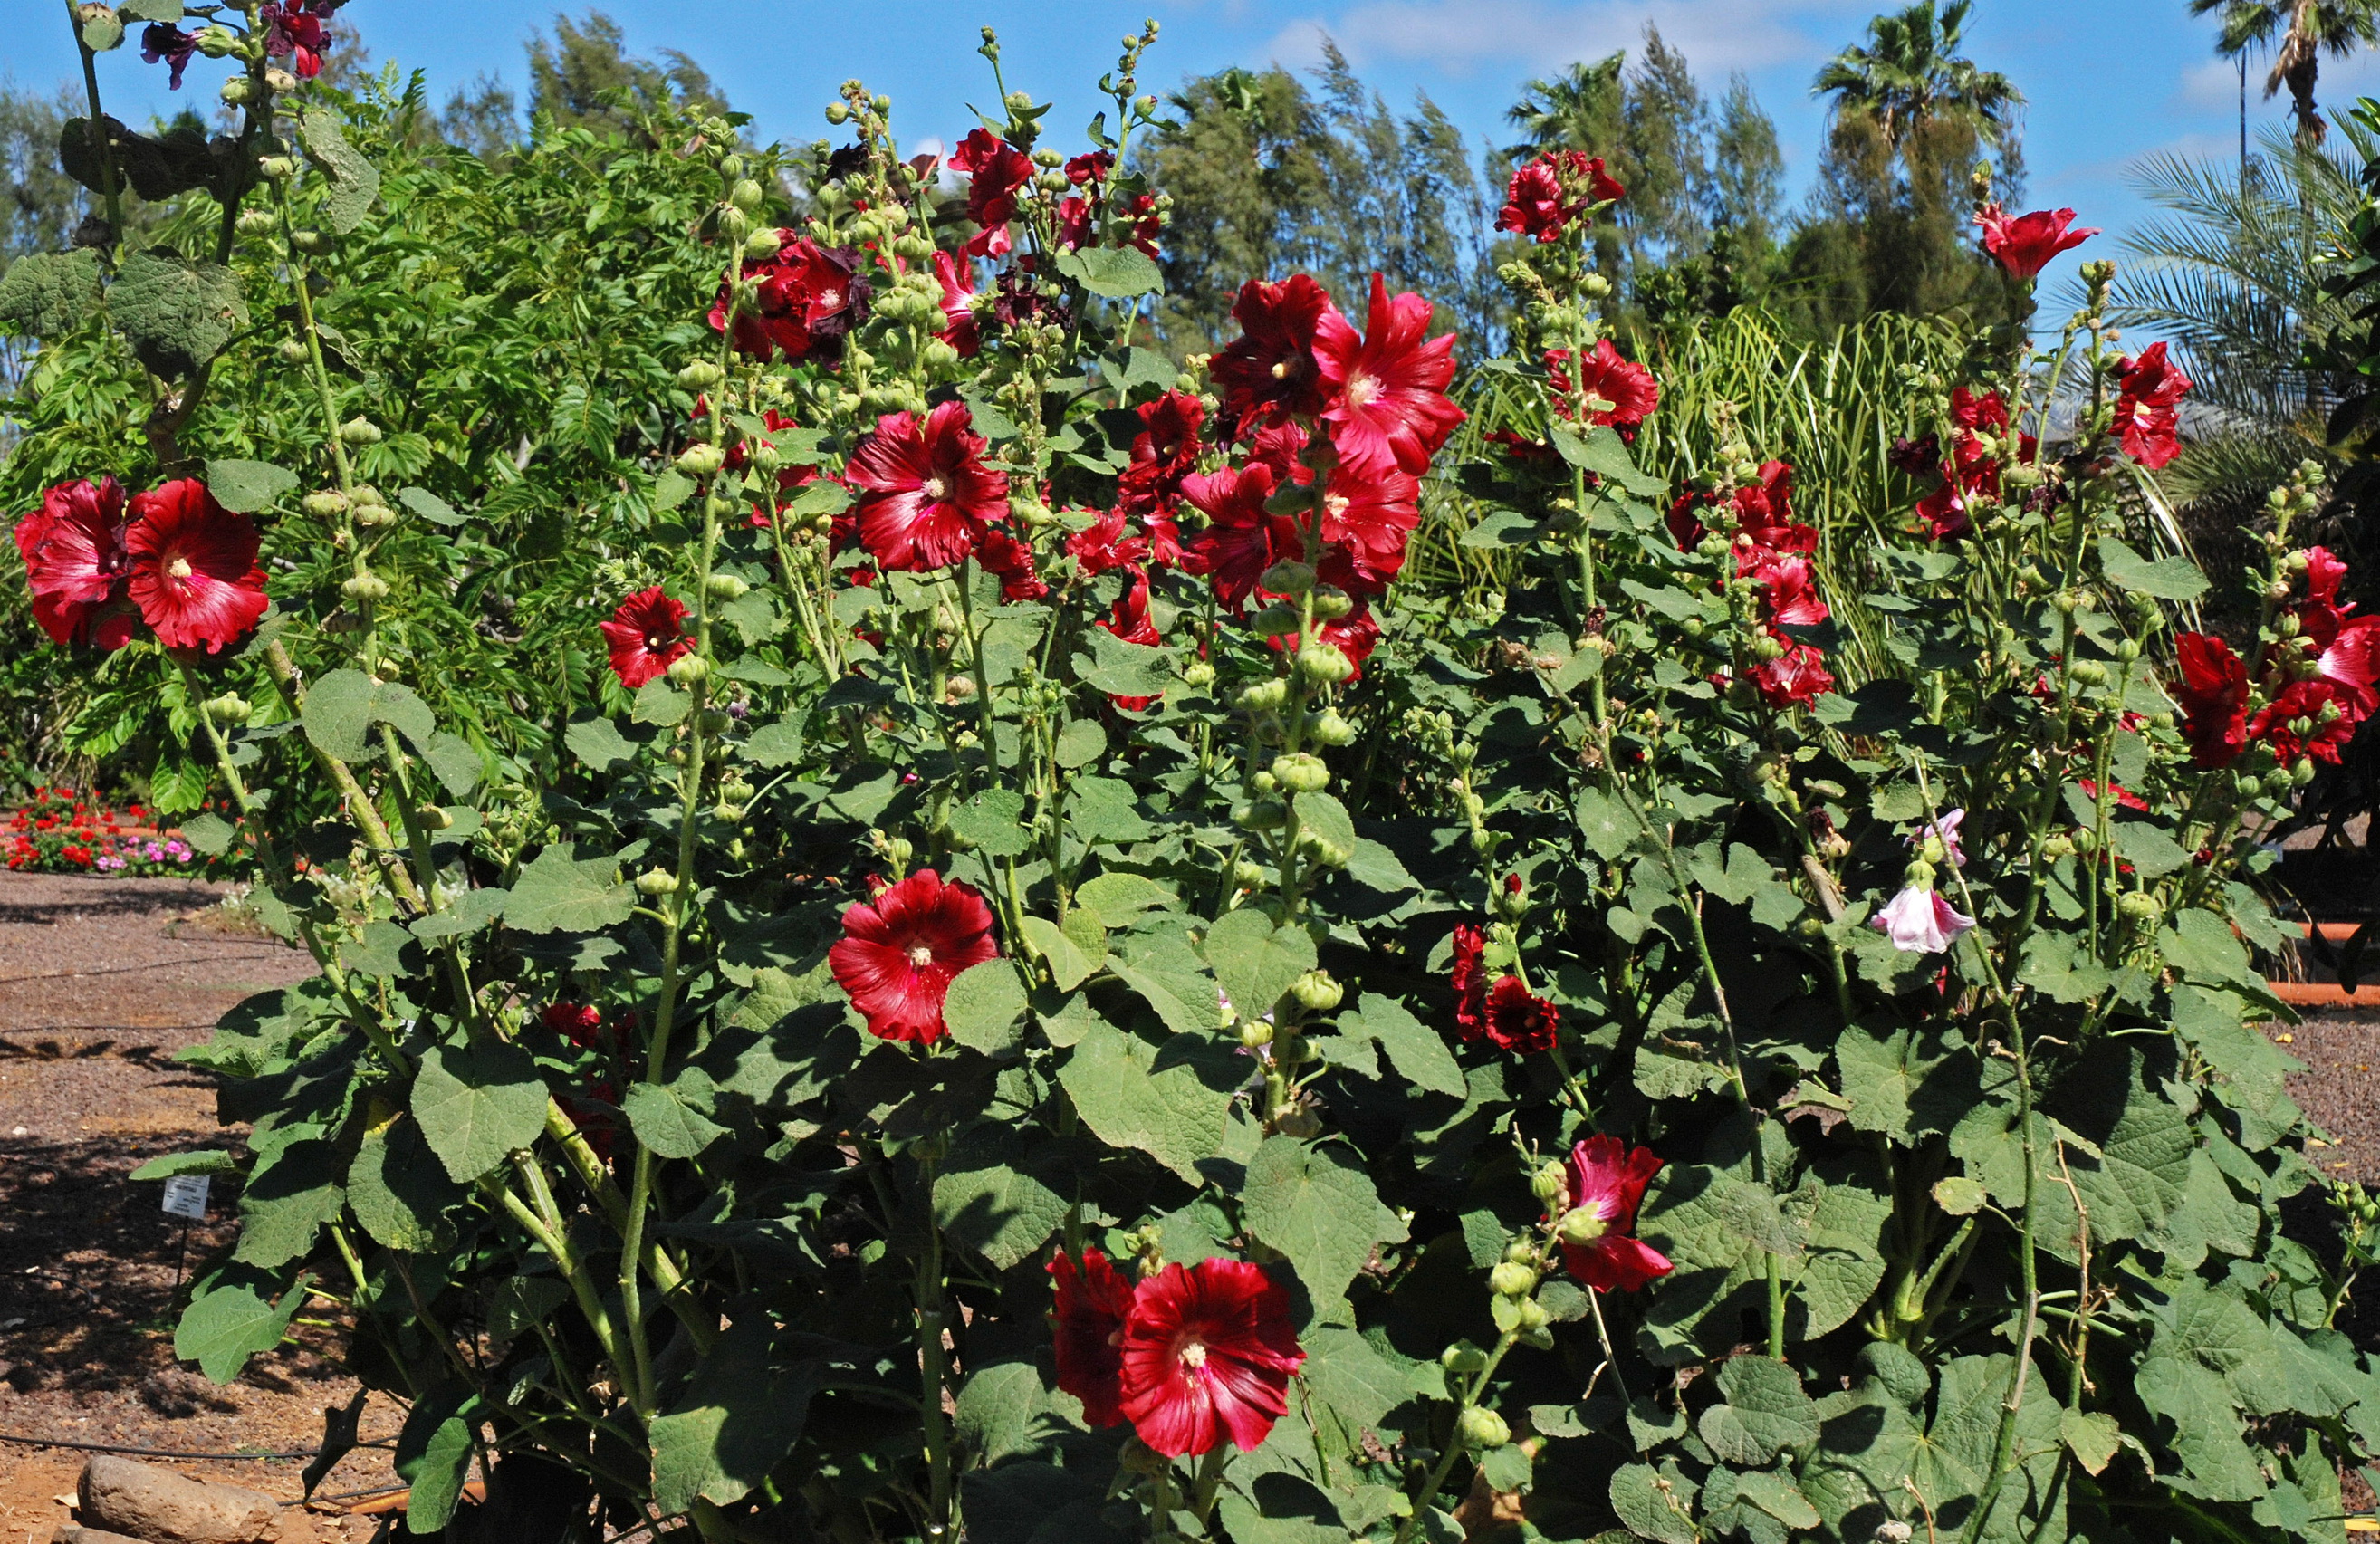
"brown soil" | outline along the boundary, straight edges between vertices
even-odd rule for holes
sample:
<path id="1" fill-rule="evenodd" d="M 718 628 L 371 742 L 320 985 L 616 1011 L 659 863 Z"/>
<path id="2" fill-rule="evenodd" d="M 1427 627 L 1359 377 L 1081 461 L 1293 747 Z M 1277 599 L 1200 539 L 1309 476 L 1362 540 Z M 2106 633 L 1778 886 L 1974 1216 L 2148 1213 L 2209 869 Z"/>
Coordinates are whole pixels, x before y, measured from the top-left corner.
<path id="1" fill-rule="evenodd" d="M 160 1186 L 128 1182 L 132 1169 L 163 1153 L 225 1146 L 237 1133 L 216 1125 L 211 1080 L 174 1061 L 176 1052 L 204 1039 L 219 1014 L 246 996 L 311 975 L 310 958 L 225 918 L 216 888 L 188 881 L 0 875 L 0 1436 L 206 1453 L 257 1453 L 312 1449 L 321 1440 L 322 1409 L 350 1401 L 357 1389 L 326 1357 L 332 1332 L 313 1328 L 221 1388 L 173 1356 L 171 1341 L 188 1267 L 231 1242 L 236 1192 L 218 1180 L 208 1222 L 188 1228 L 160 1211 Z M 42 1544 L 62 1521 L 84 1456 L 66 1449 L 0 1442 L 0 1544 Z M 246 1485 L 291 1500 L 301 1495 L 304 1458 L 266 1461 L 152 1461 L 200 1477 Z M 324 1481 L 323 1492 L 359 1491 L 394 1483 L 385 1446 L 352 1453 Z M 362 1436 L 385 1441 L 402 1419 L 395 1406 L 377 1400 L 366 1407 Z"/>

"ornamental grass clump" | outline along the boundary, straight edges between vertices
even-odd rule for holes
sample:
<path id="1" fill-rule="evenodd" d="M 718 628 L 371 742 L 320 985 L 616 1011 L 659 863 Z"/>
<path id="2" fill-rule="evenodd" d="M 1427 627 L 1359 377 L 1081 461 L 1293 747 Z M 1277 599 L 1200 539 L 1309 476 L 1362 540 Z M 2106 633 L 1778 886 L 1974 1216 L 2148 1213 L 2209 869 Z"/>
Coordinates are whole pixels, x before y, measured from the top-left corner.
<path id="1" fill-rule="evenodd" d="M 414 1533 L 445 1527 L 476 1460 L 500 1501 L 618 1531 L 692 1526 L 709 1538 L 1233 1539 L 2028 1540 L 2336 1536 L 2340 1475 L 2380 1440 L 2380 1380 L 2334 1322 L 2350 1280 L 2281 1223 L 2282 1202 L 2316 1187 L 2258 958 L 2284 942 L 2257 889 L 2262 835 L 2375 703 L 2374 659 L 2329 553 L 2298 544 L 2312 474 L 2275 492 L 2246 626 L 2217 633 L 2215 584 L 2137 519 L 2132 490 L 2170 455 L 2188 383 L 2155 346 L 2128 358 L 2100 320 L 2113 265 L 2086 264 L 2090 302 L 2038 349 L 1973 339 L 1963 379 L 1912 367 L 1889 430 L 1900 522 L 1834 588 L 1810 481 L 1704 392 L 1660 381 L 1600 320 L 1591 237 L 1625 191 L 1585 156 L 1543 156 L 1511 180 L 1512 346 L 1494 359 L 1385 277 L 1336 295 L 1305 274 L 1249 274 L 1216 354 L 1174 361 L 1135 341 L 1172 206 L 1122 152 L 1158 110 L 1135 79 L 1155 27 L 1128 39 L 1084 143 L 1050 143 L 1041 103 L 998 77 L 992 114 L 946 162 L 904 153 L 888 100 L 852 81 L 826 112 L 841 143 L 756 152 L 730 118 L 659 113 L 641 128 L 698 206 L 685 247 L 652 230 L 679 312 L 613 401 L 555 387 L 620 461 L 544 532 L 574 589 L 537 626 L 449 626 L 519 505 L 510 446 L 471 484 L 469 438 L 386 383 L 402 309 L 346 310 L 335 241 L 423 219 L 434 199 L 382 200 L 373 159 L 403 152 L 299 79 L 321 5 L 220 19 L 193 47 L 232 64 L 241 129 L 190 201 L 215 256 L 23 259 L 0 299 L 158 403 L 138 438 L 45 402 L 18 456 L 59 469 L 15 527 L 43 621 L 74 670 L 152 669 L 237 818 L 190 828 L 264 875 L 251 902 L 321 972 L 239 1005 L 196 1052 L 246 1136 L 141 1171 L 238 1173 L 241 1234 L 193 1279 L 176 1348 L 227 1380 L 310 1310 L 340 1324 L 355 1375 L 409 1411 L 395 1450 Z M 1482 604 L 1444 592 L 1407 564 L 1427 492 L 1509 582 Z M 2084 232 L 1987 208 L 1985 244 L 2021 283 Z M 312 416 L 285 464 L 248 459 L 242 404 L 270 389 Z M 1721 452 L 1679 487 L 1638 467 L 1684 412 Z M 552 719 L 505 739 L 444 704 L 519 699 Z M 144 301 L 141 262 L 186 262 L 206 307 Z M 2051 383 L 2085 382 L 2070 432 L 2048 433 Z M 72 161 L 112 188 L 134 135 Z M 459 338 L 479 296 L 421 289 Z"/>

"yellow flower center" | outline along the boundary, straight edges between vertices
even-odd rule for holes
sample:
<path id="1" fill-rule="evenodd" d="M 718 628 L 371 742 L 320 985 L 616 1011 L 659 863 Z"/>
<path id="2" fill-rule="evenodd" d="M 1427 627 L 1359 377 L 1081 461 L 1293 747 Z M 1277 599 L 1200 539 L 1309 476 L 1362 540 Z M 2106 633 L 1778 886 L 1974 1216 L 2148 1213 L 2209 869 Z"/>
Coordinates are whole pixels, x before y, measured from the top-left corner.
<path id="1" fill-rule="evenodd" d="M 1188 1367 L 1195 1369 L 1202 1368 L 1208 1357 L 1208 1349 L 1203 1343 L 1194 1341 L 1184 1345 L 1180 1352 L 1181 1360 Z"/>
<path id="2" fill-rule="evenodd" d="M 937 475 L 927 478 L 922 484 L 922 490 L 929 499 L 935 502 L 941 502 L 948 494 L 948 485 L 942 477 Z"/>
<path id="3" fill-rule="evenodd" d="M 930 946 L 921 942 L 909 946 L 908 956 L 913 966 L 921 968 L 930 965 L 933 961 L 933 953 Z"/>
<path id="4" fill-rule="evenodd" d="M 176 555 L 167 565 L 167 571 L 170 577 L 177 580 L 189 578 L 193 572 L 192 566 L 186 557 Z"/>
<path id="5" fill-rule="evenodd" d="M 1365 406 L 1380 395 L 1383 388 L 1378 381 L 1366 375 L 1358 374 L 1349 381 L 1344 395 L 1349 406 L 1358 407 Z"/>

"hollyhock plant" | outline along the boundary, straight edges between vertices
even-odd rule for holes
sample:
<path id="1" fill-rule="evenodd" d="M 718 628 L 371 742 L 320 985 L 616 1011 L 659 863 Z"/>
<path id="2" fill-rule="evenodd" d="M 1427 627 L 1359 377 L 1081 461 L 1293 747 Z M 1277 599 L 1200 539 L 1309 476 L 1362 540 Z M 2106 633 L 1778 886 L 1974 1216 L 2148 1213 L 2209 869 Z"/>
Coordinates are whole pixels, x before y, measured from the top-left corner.
<path id="1" fill-rule="evenodd" d="M 1018 212 L 1017 193 L 1035 175 L 1031 158 L 980 127 L 970 132 L 948 159 L 950 167 L 970 176 L 967 211 L 980 229 L 965 249 L 970 256 L 996 258 L 1006 254 L 1013 247 L 1007 227 Z"/>
<path id="2" fill-rule="evenodd" d="M 1598 1293 L 1634 1292 L 1674 1270 L 1670 1259 L 1633 1235 L 1637 1211 L 1650 1181 L 1665 1164 L 1650 1149 L 1633 1148 L 1617 1137 L 1599 1135 L 1576 1143 L 1564 1173 L 1568 1207 L 1555 1222 L 1564 1265 L 1572 1276 Z"/>
<path id="3" fill-rule="evenodd" d="M 179 91 L 188 62 L 197 51 L 199 40 L 196 34 L 185 32 L 170 23 L 152 22 L 142 30 L 141 58 L 152 65 L 164 61 L 169 65 L 169 90 Z"/>
<path id="4" fill-rule="evenodd" d="M 1976 926 L 1974 918 L 1959 913 L 1933 886 L 1928 869 L 1926 877 L 1914 878 L 1869 920 L 1870 927 L 1887 935 L 1895 949 L 1907 953 L 1932 954 L 1947 951 L 1957 937 Z M 1924 866 L 1912 865 L 1912 872 Z"/>
<path id="5" fill-rule="evenodd" d="M 1452 932 L 1450 982 L 1455 995 L 1455 1019 L 1462 1039 L 1474 1042 L 1485 1037 L 1486 976 L 1483 962 L 1486 937 L 1479 928 L 1467 924 L 1457 924 Z"/>
<path id="6" fill-rule="evenodd" d="M 1612 425 L 1629 439 L 1659 404 L 1659 387 L 1651 371 L 1621 356 L 1607 337 L 1584 356 L 1584 362 L 1573 375 L 1572 364 L 1577 351 L 1566 349 L 1548 350 L 1544 357 L 1557 411 L 1565 419 L 1576 416 L 1576 397 L 1581 395 L 1611 404 L 1610 407 L 1593 410 L 1585 420 L 1593 425 Z"/>
<path id="7" fill-rule="evenodd" d="M 1290 1320 L 1288 1294 L 1257 1264 L 1210 1258 L 1189 1267 L 1172 1263 L 1139 1284 L 1121 1336 L 1123 1408 L 1143 1443 L 1167 1457 L 1207 1454 L 1228 1440 L 1243 1452 L 1254 1451 L 1288 1409 L 1288 1380 L 1305 1360 Z"/>
<path id="8" fill-rule="evenodd" d="M 2022 281 L 2032 281 L 2051 259 L 2100 233 L 2096 228 L 2069 230 L 2075 210 L 2037 211 L 2012 217 L 1997 202 L 1991 202 L 1979 211 L 1972 222 L 1982 229 L 1984 247 L 2011 276 Z"/>
<path id="9" fill-rule="evenodd" d="M 611 619 L 598 626 L 607 643 L 610 666 L 622 686 L 633 691 L 662 675 L 673 662 L 693 650 L 695 640 L 683 630 L 688 609 L 656 586 L 623 600 Z"/>
<path id="10" fill-rule="evenodd" d="M 2246 724 L 2249 687 L 2246 665 L 2221 639 L 2207 635 L 2185 632 L 2176 637 L 2176 654 L 2181 679 L 2169 687 L 2184 713 L 2183 733 L 2192 747 L 2193 763 L 2204 770 L 2223 767 L 2235 760 L 2247 743 Z"/>
<path id="11" fill-rule="evenodd" d="M 1302 272 L 1276 284 L 1250 279 L 1241 289 L 1231 312 L 1244 332 L 1211 360 L 1209 375 L 1221 391 L 1223 411 L 1233 420 L 1235 436 L 1243 439 L 1269 425 L 1320 412 L 1329 397 L 1330 386 L 1321 377 L 1315 356 L 1318 334 L 1328 317 L 1345 326 L 1324 287 Z"/>
<path id="12" fill-rule="evenodd" d="M 1373 274 L 1366 332 L 1361 336 L 1336 309 L 1325 312 L 1315 324 L 1314 355 L 1317 375 L 1331 395 L 1321 415 L 1342 463 L 1363 475 L 1379 476 L 1397 470 L 1418 475 L 1466 414 L 1445 395 L 1454 376 L 1453 335 L 1427 336 L 1434 310 L 1427 300 L 1411 292 L 1390 296 L 1383 274 Z"/>
<path id="13" fill-rule="evenodd" d="M 1625 188 L 1606 174 L 1604 161 L 1576 150 L 1548 152 L 1518 167 L 1508 183 L 1505 202 L 1500 212 L 1495 228 L 1523 235 L 1541 245 L 1560 239 L 1572 223 L 1599 204 L 1623 198 Z"/>
<path id="14" fill-rule="evenodd" d="M 45 492 L 42 506 L 18 520 L 12 534 L 26 568 L 36 622 L 58 645 L 92 644 L 110 651 L 130 641 L 139 617 L 128 600 L 130 565 L 124 492 L 112 475 L 94 482 L 85 480 L 55 485 Z"/>
<path id="15" fill-rule="evenodd" d="M 1057 1387 L 1082 1402 L 1085 1422 L 1096 1429 L 1123 1424 L 1122 1347 L 1124 1326 L 1135 1299 L 1133 1283 L 1118 1271 L 1100 1249 L 1086 1248 L 1079 1268 L 1072 1257 L 1062 1250 L 1046 1268 L 1054 1283 L 1053 1342 Z"/>
<path id="16" fill-rule="evenodd" d="M 985 440 L 972 432 L 971 411 L 961 402 L 946 402 L 934 407 L 922 422 L 909 412 L 887 413 L 851 456 L 844 480 L 860 494 L 854 510 L 859 539 L 881 569 L 926 572 L 953 565 L 966 558 L 990 527 L 1006 520 L 1008 478 L 984 465 Z"/>
<path id="17" fill-rule="evenodd" d="M 978 892 L 965 881 L 945 881 L 937 870 L 924 868 L 885 889 L 871 902 L 856 903 L 844 912 L 844 935 L 828 952 L 829 969 L 866 1020 L 868 1031 L 878 1038 L 930 1045 L 948 1033 L 942 1009 L 952 979 L 971 967 L 997 957 L 990 910 Z"/>
<path id="18" fill-rule="evenodd" d="M 1823 653 L 1817 647 L 1804 642 L 1777 638 L 1783 651 L 1751 667 L 1746 674 L 1762 699 L 1773 708 L 1807 707 L 1834 687 L 1834 679 L 1825 666 Z"/>
<path id="19" fill-rule="evenodd" d="M 1032 547 L 1000 527 L 987 529 L 974 556 L 986 571 L 1001 578 L 1002 601 L 1011 603 L 1039 601 L 1050 595 L 1050 587 L 1038 577 Z"/>
<path id="20" fill-rule="evenodd" d="M 2190 378 L 2168 359 L 2166 342 L 2158 341 L 2122 366 L 2114 418 L 2115 430 L 2123 451 L 2152 470 L 2163 468 L 2179 454 L 2179 404 L 2192 387 Z"/>
<path id="21" fill-rule="evenodd" d="M 249 517 L 223 508 L 200 480 L 187 478 L 173 480 L 130 499 L 131 522 L 127 531 L 128 592 L 148 625 L 165 647 L 218 652 L 245 638 L 267 610 L 266 576 L 257 562 L 261 540 Z"/>
<path id="22" fill-rule="evenodd" d="M 1503 1050 L 1518 1055 L 1552 1051 L 1558 1041 L 1560 1011 L 1549 1000 L 1533 994 L 1520 976 L 1506 973 L 1486 992 L 1480 1020 L 1485 1038 Z"/>
<path id="23" fill-rule="evenodd" d="M 945 320 L 939 335 L 955 350 L 961 359 L 973 359 L 980 349 L 980 328 L 971 304 L 975 297 L 972 271 L 962 260 L 949 252 L 937 250 L 931 261 L 941 292 L 941 302 Z"/>

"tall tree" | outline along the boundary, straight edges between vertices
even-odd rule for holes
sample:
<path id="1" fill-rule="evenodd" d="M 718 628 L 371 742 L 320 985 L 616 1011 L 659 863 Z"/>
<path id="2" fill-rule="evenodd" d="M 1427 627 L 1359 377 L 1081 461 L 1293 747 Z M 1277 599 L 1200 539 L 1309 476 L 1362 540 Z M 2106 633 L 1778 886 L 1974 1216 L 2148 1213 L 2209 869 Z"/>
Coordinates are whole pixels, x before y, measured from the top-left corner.
<path id="1" fill-rule="evenodd" d="M 2265 97 L 2269 100 L 2286 84 L 2290 93 L 2300 137 L 2318 145 L 2327 130 L 2314 98 L 2322 54 L 2341 57 L 2380 42 L 2380 0 L 2189 0 L 2192 16 L 2220 12 L 2217 54 L 2240 59 L 2243 69 L 2248 51 L 2269 52 L 2274 61 L 2265 81 Z M 2243 96 L 2242 160 L 2246 158 Z"/>
<path id="2" fill-rule="evenodd" d="M 1973 0 L 1952 0 L 1937 8 L 1937 0 L 1919 0 L 1900 12 L 1877 16 L 1869 22 L 1867 42 L 1846 48 L 1818 72 L 1814 94 L 1834 96 L 1837 117 L 1862 116 L 1876 126 L 1886 145 L 1895 149 L 1938 119 L 1962 124 L 1985 143 L 1997 147 L 2010 132 L 2022 95 L 2004 74 L 1984 70 L 1958 53 Z"/>
<path id="3" fill-rule="evenodd" d="M 1767 247 L 1780 222 L 1784 166 L 1774 123 L 1755 99 L 1746 77 L 1740 70 L 1731 77 L 1728 93 L 1721 103 L 1710 151 L 1707 214 L 1713 225 L 1735 231 L 1745 247 L 1755 250 Z"/>
<path id="4" fill-rule="evenodd" d="M 440 132 L 445 140 L 486 160 L 492 161 L 508 152 L 517 142 L 520 131 L 517 100 L 514 92 L 493 75 L 483 71 L 467 87 L 452 92 L 438 120 Z"/>
<path id="5" fill-rule="evenodd" d="M 532 116 L 548 117 L 559 128 L 583 127 L 603 136 L 633 133 L 639 115 L 673 105 L 695 106 L 712 113 L 726 111 L 726 99 L 692 58 L 676 50 L 662 50 L 660 61 L 630 56 L 625 50 L 624 29 L 606 13 L 590 9 L 581 20 L 556 15 L 552 40 L 537 37 L 528 44 Z"/>
<path id="6" fill-rule="evenodd" d="M 6 201 L 0 201 L 0 263 L 28 252 L 65 249 L 89 206 L 85 191 L 59 168 L 59 133 L 66 120 L 83 111 L 78 94 L 67 87 L 47 96 L 11 85 L 0 86 L 0 184 L 5 184 Z"/>

